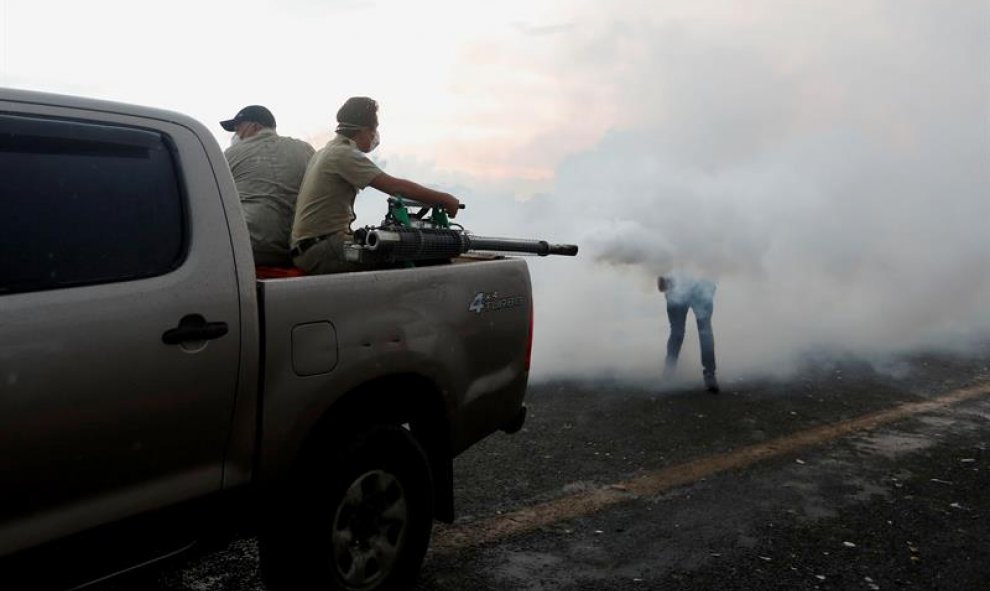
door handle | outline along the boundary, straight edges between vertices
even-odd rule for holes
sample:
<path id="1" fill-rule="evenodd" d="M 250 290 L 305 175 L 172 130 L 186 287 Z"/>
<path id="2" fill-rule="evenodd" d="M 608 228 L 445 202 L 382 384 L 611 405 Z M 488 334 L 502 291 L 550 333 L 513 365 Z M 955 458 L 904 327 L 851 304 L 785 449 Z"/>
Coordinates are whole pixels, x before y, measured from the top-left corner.
<path id="1" fill-rule="evenodd" d="M 190 341 L 214 340 L 228 334 L 228 325 L 224 322 L 207 322 L 203 316 L 198 314 L 191 314 L 183 317 L 176 328 L 169 329 L 162 334 L 162 342 L 169 345 L 175 345 Z"/>

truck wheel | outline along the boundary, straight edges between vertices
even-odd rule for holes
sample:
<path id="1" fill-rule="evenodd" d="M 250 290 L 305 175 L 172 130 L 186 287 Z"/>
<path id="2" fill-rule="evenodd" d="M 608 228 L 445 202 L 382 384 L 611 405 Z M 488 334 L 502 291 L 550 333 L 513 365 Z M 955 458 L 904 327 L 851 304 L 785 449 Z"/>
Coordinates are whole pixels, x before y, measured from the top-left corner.
<path id="1" fill-rule="evenodd" d="M 404 588 L 415 579 L 428 546 L 432 524 L 432 479 L 425 452 L 407 430 L 397 426 L 376 426 L 330 446 L 321 446 L 324 454 L 316 453 L 307 462 L 308 468 L 284 502 L 292 507 L 280 514 L 284 520 L 281 526 L 265 529 L 260 540 L 262 575 L 270 589 L 315 590 L 377 591 Z"/>

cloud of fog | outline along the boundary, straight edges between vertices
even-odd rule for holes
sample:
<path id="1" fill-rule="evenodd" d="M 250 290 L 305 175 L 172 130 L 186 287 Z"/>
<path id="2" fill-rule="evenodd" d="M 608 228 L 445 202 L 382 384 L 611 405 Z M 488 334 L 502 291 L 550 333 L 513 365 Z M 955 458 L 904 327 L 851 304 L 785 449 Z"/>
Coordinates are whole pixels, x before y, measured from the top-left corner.
<path id="1" fill-rule="evenodd" d="M 977 3 L 932 4 L 900 1 L 856 4 L 767 2 L 725 15 L 705 4 L 695 12 L 650 18 L 634 3 L 620 3 L 568 19 L 566 28 L 542 21 L 519 27 L 527 34 L 501 56 L 498 70 L 526 66 L 534 89 L 547 89 L 555 73 L 566 72 L 566 87 L 555 99 L 570 119 L 534 134 L 506 159 L 538 161 L 541 149 L 566 154 L 552 170 L 552 182 L 541 189 L 516 178 L 493 182 L 450 171 L 439 173 L 431 163 L 392 156 L 386 163 L 389 172 L 445 187 L 469 203 L 460 220 L 478 234 L 542 238 L 581 245 L 579 258 L 529 258 L 537 310 L 534 379 L 564 376 L 654 380 L 659 374 L 667 332 L 664 299 L 655 289 L 656 274 L 679 268 L 718 279 L 714 323 L 720 375 L 787 374 L 803 359 L 829 351 L 877 357 L 924 347 L 953 347 L 964 352 L 970 340 L 990 334 L 990 110 L 990 6 Z M 504 80 L 491 82 L 485 110 L 501 101 L 515 109 L 550 109 L 545 94 L 532 97 Z M 690 324 L 682 355 L 683 370 L 700 373 L 696 335 Z M 607 129 L 589 148 L 568 149 L 572 128 Z M 381 203 L 365 201 L 361 222 L 372 223 L 381 215 Z M 464 80 L 480 82 L 494 73 L 482 67 L 464 73 Z M 525 58 L 550 37 L 554 51 L 525 62 Z M 585 121 L 576 115 L 586 100 L 588 115 L 606 120 Z"/>
<path id="2" fill-rule="evenodd" d="M 655 288 L 655 274 L 680 267 L 718 280 L 714 320 L 720 375 L 788 372 L 805 353 L 827 349 L 875 356 L 927 346 L 956 345 L 990 331 L 990 198 L 990 30 L 990 8 L 984 3 L 897 2 L 756 3 L 746 19 L 686 18 L 635 20 L 620 9 L 566 27 L 567 51 L 559 51 L 552 66 L 578 78 L 571 87 L 593 86 L 611 98 L 616 120 L 593 148 L 568 155 L 555 169 L 552 189 L 525 202 L 506 198 L 511 189 L 475 185 L 467 190 L 448 177 L 447 188 L 459 187 L 470 206 L 462 218 L 475 232 L 536 237 L 581 244 L 579 259 L 531 259 L 537 313 L 534 377 L 614 375 L 646 380 L 658 376 L 667 330 L 663 299 Z M 692 325 L 681 356 L 686 369 L 700 369 Z"/>

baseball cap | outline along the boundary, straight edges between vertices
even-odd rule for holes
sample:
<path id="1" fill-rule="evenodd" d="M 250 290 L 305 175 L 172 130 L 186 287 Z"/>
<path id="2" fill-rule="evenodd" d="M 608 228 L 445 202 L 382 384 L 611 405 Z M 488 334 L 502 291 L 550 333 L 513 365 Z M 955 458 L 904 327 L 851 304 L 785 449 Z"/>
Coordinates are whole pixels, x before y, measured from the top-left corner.
<path id="1" fill-rule="evenodd" d="M 273 114 L 266 107 L 258 105 L 251 105 L 243 108 L 231 119 L 219 122 L 224 130 L 233 132 L 237 124 L 241 122 L 256 122 L 266 127 L 275 128 L 276 124 Z"/>

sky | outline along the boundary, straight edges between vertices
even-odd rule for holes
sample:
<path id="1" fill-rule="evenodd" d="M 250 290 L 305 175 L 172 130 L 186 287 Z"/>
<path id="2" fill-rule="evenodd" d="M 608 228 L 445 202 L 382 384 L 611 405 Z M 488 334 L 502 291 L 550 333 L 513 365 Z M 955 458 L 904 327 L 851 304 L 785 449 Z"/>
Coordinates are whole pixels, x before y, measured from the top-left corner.
<path id="1" fill-rule="evenodd" d="M 535 2 L 309 0 L 145 3 L 0 0 L 0 85 L 103 98 L 179 110 L 204 122 L 224 147 L 230 138 L 217 124 L 248 104 L 265 104 L 276 114 L 279 132 L 321 145 L 329 139 L 335 111 L 349 95 L 373 96 L 380 104 L 382 146 L 373 155 L 387 172 L 456 194 L 468 207 L 457 219 L 476 234 L 546 239 L 580 245 L 579 257 L 527 258 L 533 279 L 536 316 L 533 379 L 603 376 L 653 382 L 659 377 L 667 331 L 664 299 L 655 289 L 655 275 L 677 269 L 717 280 L 714 327 L 720 376 L 785 375 L 824 350 L 879 359 L 916 349 L 947 348 L 960 353 L 990 332 L 990 21 L 990 1 L 865 0 L 860 2 L 751 0 L 745 1 L 550 0 Z M 385 198 L 369 190 L 358 197 L 358 225 L 378 223 Z M 690 324 L 681 364 L 687 376 L 700 375 L 696 338 Z"/>

